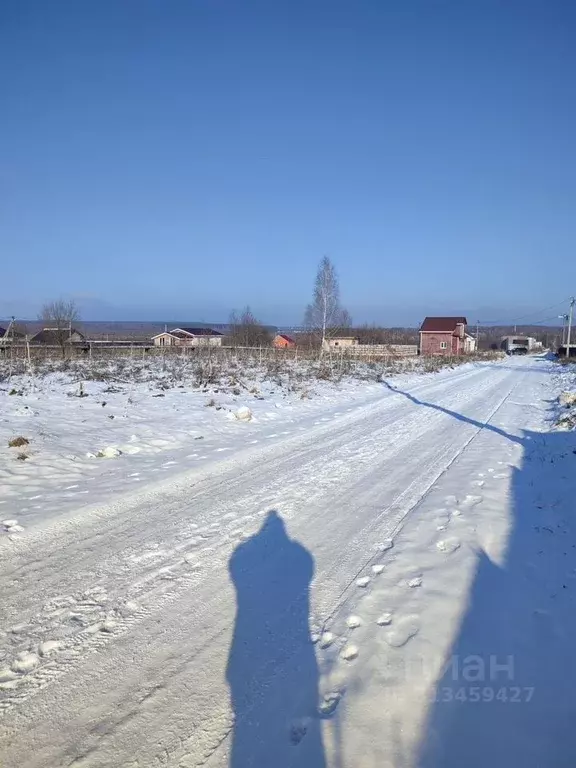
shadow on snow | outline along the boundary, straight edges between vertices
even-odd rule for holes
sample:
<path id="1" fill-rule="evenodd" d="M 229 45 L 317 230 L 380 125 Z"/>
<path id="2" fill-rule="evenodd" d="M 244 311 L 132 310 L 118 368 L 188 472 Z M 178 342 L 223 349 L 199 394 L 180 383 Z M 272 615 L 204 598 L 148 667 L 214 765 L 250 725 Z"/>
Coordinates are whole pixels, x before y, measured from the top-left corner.
<path id="1" fill-rule="evenodd" d="M 392 392 L 401 395 L 415 404 L 432 409 L 450 416 L 458 420 L 472 425 L 480 429 L 485 429 L 495 433 L 511 441 L 521 443 L 522 440 L 487 422 L 482 422 L 462 414 L 439 405 L 422 400 L 413 395 L 408 392 L 393 386 L 384 379 L 383 384 Z"/>
<path id="2" fill-rule="evenodd" d="M 420 768 L 506 768 L 517 765 L 526 768 L 572 768 L 576 763 L 576 530 L 574 515 L 576 508 L 576 442 L 574 433 L 523 433 L 524 456 L 521 469 L 515 470 L 512 483 L 513 516 L 504 565 L 497 565 L 483 552 L 479 553 L 467 610 L 447 660 L 443 676 L 437 683 L 417 763 Z"/>
<path id="3" fill-rule="evenodd" d="M 306 768 L 326 768 L 319 720 L 317 716 L 319 672 L 309 628 L 309 590 L 314 571 L 314 559 L 302 545 L 288 537 L 283 520 L 276 511 L 270 511 L 259 531 L 236 548 L 230 559 L 229 570 L 236 591 L 237 607 L 235 626 L 227 667 L 227 676 L 235 719 L 229 768 L 286 768 L 291 765 Z"/>

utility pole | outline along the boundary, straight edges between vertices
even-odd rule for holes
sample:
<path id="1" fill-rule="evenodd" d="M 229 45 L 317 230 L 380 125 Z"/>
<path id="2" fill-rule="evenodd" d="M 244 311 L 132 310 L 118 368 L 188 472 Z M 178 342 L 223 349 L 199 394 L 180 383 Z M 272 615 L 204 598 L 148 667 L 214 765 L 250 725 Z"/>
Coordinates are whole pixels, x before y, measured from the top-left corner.
<path id="1" fill-rule="evenodd" d="M 479 320 L 477 320 L 476 325 L 476 347 L 475 351 L 478 352 L 479 350 Z"/>
<path id="2" fill-rule="evenodd" d="M 570 354 L 571 327 L 572 326 L 573 314 L 574 307 L 576 300 L 573 296 L 570 301 L 570 307 L 568 319 L 568 325 L 566 347 L 566 356 L 569 360 Z"/>
<path id="3" fill-rule="evenodd" d="M 568 316 L 567 314 L 563 314 L 557 317 L 562 320 L 562 330 L 561 341 L 561 345 L 564 345 L 565 341 L 565 335 L 566 321 L 568 320 Z"/>

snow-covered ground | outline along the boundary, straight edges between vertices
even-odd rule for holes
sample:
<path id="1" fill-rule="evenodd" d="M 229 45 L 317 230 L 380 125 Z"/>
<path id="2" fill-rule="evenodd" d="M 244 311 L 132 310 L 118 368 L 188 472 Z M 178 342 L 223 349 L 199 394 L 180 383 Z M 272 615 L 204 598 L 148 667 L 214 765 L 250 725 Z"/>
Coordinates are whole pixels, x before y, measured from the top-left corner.
<path id="1" fill-rule="evenodd" d="M 141 485 L 197 468 L 204 472 L 215 462 L 265 441 L 273 442 L 333 420 L 382 398 L 382 384 L 377 381 L 378 373 L 366 368 L 369 381 L 347 376 L 337 384 L 313 378 L 304 366 L 291 371 L 293 375 L 268 376 L 261 369 L 249 370 L 247 376 L 232 372 L 209 385 L 198 386 L 192 378 L 194 367 L 181 368 L 177 359 L 163 371 L 160 359 L 143 368 L 137 361 L 131 370 L 129 360 L 119 365 L 103 363 L 92 367 L 78 364 L 69 372 L 51 372 L 46 375 L 13 375 L 0 382 L 0 519 L 17 517 L 24 526 L 88 503 L 99 504 Z M 446 370 L 434 374 L 410 373 L 394 377 L 396 382 L 440 380 L 454 371 Z M 463 373 L 474 370 L 483 363 L 471 363 L 458 369 Z M 417 367 L 418 361 L 407 359 L 406 364 Z"/>
<path id="2" fill-rule="evenodd" d="M 58 766 L 166 766 L 349 768 L 572 766 L 576 763 L 576 669 L 572 651 L 576 628 L 576 540 L 573 517 L 576 494 L 576 433 L 554 426 L 566 409 L 557 396 L 576 387 L 573 374 L 540 357 L 469 366 L 424 377 L 402 376 L 380 383 L 320 387 L 310 400 L 264 392 L 264 400 L 224 394 L 219 412 L 187 391 L 105 393 L 94 383 L 86 385 L 87 398 L 67 397 L 66 382 L 52 382 L 46 391 L 4 396 L 0 437 L 27 436 L 29 446 L 2 449 L 5 518 L 19 521 L 1 536 L 0 763 L 7 768 Z M 225 414 L 248 405 L 255 417 L 247 423 Z M 108 446 L 123 451 L 117 458 L 87 458 Z M 27 450 L 32 458 L 20 461 L 12 453 Z"/>

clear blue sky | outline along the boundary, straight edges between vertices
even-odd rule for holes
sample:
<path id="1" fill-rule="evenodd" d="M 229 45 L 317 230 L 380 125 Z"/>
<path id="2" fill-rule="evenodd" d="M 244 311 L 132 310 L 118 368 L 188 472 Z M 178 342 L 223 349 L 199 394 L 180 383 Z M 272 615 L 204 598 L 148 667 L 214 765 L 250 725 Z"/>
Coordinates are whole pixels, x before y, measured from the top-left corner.
<path id="1" fill-rule="evenodd" d="M 339 268 L 343 300 L 358 321 L 415 322 L 430 311 L 500 314 L 504 317 L 535 311 L 576 291 L 576 4 L 565 0 L 364 0 L 4 0 L 0 4 L 0 314 L 32 314 L 41 301 L 63 295 L 81 297 L 86 317 L 225 319 L 230 309 L 249 303 L 267 322 L 298 322 L 310 295 L 317 263 L 326 252 Z"/>

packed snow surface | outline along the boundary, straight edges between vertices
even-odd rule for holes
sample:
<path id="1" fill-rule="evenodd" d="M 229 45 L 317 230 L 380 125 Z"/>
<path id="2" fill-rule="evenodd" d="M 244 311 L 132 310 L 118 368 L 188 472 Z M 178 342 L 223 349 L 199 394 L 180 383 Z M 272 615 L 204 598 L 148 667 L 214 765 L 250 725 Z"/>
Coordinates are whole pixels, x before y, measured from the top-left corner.
<path id="1" fill-rule="evenodd" d="M 5 768 L 143 768 L 149 766 L 349 768 L 495 768 L 576 765 L 576 667 L 573 650 L 576 633 L 576 434 L 564 417 L 574 406 L 574 374 L 543 358 L 529 357 L 463 367 L 427 376 L 406 375 L 379 382 L 318 386 L 311 399 L 270 390 L 238 395 L 85 382 L 82 389 L 59 374 L 40 381 L 15 381 L 0 393 L 0 764 Z"/>

